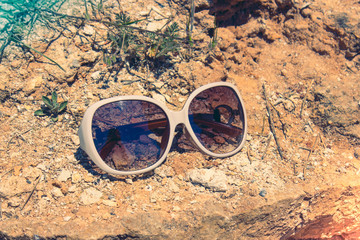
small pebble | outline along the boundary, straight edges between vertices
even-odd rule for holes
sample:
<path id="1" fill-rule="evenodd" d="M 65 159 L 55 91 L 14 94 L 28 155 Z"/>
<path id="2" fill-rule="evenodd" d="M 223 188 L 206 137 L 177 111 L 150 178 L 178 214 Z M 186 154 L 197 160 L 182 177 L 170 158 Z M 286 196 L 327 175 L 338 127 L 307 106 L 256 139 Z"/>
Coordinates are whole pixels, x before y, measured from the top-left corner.
<path id="1" fill-rule="evenodd" d="M 71 171 L 64 169 L 63 169 L 59 175 L 57 179 L 59 181 L 63 182 L 68 181 L 66 180 L 70 178 L 72 174 Z"/>
<path id="2" fill-rule="evenodd" d="M 126 183 L 131 185 L 132 183 L 133 185 L 133 180 L 129 178 L 125 179 L 125 181 Z"/>
<path id="3" fill-rule="evenodd" d="M 54 199 L 56 199 L 60 198 L 64 196 L 60 188 L 54 187 L 51 192 L 52 195 Z"/>
<path id="4" fill-rule="evenodd" d="M 116 207 L 117 206 L 117 202 L 112 200 L 103 200 L 102 203 L 107 206 L 112 207 Z"/>
<path id="5" fill-rule="evenodd" d="M 95 32 L 95 31 L 93 27 L 89 25 L 85 25 L 83 30 L 85 35 L 90 36 L 94 34 Z"/>
<path id="6" fill-rule="evenodd" d="M 145 190 L 148 191 L 152 191 L 152 186 L 151 185 L 147 185 L 146 187 L 145 185 Z"/>
<path id="7" fill-rule="evenodd" d="M 75 146 L 76 145 L 80 145 L 80 141 L 78 136 L 77 135 L 73 135 L 72 134 L 71 139 Z"/>
<path id="8" fill-rule="evenodd" d="M 77 191 L 77 187 L 74 185 L 73 185 L 69 187 L 68 192 L 73 193 Z"/>
<path id="9" fill-rule="evenodd" d="M 80 182 L 82 178 L 80 174 L 78 173 L 74 173 L 71 178 L 72 182 L 72 183 L 76 183 Z"/>
<path id="10" fill-rule="evenodd" d="M 81 202 L 85 205 L 90 205 L 99 202 L 103 194 L 103 193 L 98 190 L 94 188 L 88 188 L 87 190 L 86 188 L 80 196 L 80 202 Z"/>
<path id="11" fill-rule="evenodd" d="M 181 208 L 178 206 L 174 206 L 173 209 L 173 211 L 177 212 L 181 211 Z"/>
<path id="12" fill-rule="evenodd" d="M 100 80 L 102 76 L 101 75 L 101 71 L 97 71 L 95 72 L 90 75 L 93 80 L 98 81 Z"/>
<path id="13" fill-rule="evenodd" d="M 264 190 L 261 190 L 259 194 L 261 197 L 265 197 L 267 193 L 266 190 L 262 189 Z"/>

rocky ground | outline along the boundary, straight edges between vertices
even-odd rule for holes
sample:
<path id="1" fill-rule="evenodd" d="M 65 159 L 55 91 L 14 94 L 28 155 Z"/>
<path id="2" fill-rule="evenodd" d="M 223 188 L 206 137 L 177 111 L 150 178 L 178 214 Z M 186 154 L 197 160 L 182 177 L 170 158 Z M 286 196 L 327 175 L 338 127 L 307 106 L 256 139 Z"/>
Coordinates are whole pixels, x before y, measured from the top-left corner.
<path id="1" fill-rule="evenodd" d="M 44 53 L 64 68 L 65 72 L 40 55 L 22 52 L 15 47 L 8 48 L 0 67 L 0 116 L 1 120 L 0 163 L 0 239 L 360 239 L 360 160 L 360 86 L 359 82 L 360 54 L 360 2 L 355 0 L 285 0 L 215 1 L 195 0 L 195 8 L 192 50 L 185 46 L 160 64 L 142 62 L 136 66 L 126 61 L 113 67 L 104 63 L 102 46 L 108 47 L 106 40 L 107 28 L 99 22 L 76 21 L 60 34 L 40 29 L 31 39 L 32 46 Z M 175 144 L 165 163 L 149 174 L 124 178 L 107 175 L 97 169 L 80 148 L 77 130 L 86 107 L 99 100 L 113 96 L 134 94 L 149 96 L 165 102 L 172 109 L 181 109 L 191 91 L 205 83 L 224 81 L 235 83 L 242 95 L 248 115 L 249 131 L 244 149 L 233 157 L 222 159 L 212 159 L 189 147 L 190 143 Z M 135 19 L 148 18 L 136 26 L 151 31 L 159 29 L 171 19 L 179 24 L 181 37 L 186 37 L 186 28 L 191 7 L 190 1 L 148 1 L 144 0 L 116 1 L 107 0 L 105 6 L 107 11 L 127 13 Z M 69 102 L 66 112 L 60 115 L 56 124 L 46 117 L 35 117 L 34 112 L 40 108 L 42 95 L 49 96 L 55 89 L 61 99 Z M 83 12 L 82 1 L 64 4 L 64 13 L 77 14 Z M 213 38 L 218 41 L 215 47 L 208 47 Z M 271 131 L 270 122 L 274 123 L 275 131 Z"/>

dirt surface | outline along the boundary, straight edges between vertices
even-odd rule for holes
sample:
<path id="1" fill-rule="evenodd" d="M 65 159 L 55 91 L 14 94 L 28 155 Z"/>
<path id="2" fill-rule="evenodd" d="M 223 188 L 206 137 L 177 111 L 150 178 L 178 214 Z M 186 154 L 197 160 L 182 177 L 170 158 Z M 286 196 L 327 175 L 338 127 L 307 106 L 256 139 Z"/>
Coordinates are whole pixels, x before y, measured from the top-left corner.
<path id="1" fill-rule="evenodd" d="M 195 10 L 192 52 L 185 48 L 160 65 L 126 65 L 114 67 L 104 64 L 102 52 L 94 42 L 106 42 L 106 29 L 101 23 L 81 22 L 70 26 L 61 34 L 39 31 L 32 44 L 62 66 L 66 72 L 51 64 L 44 57 L 21 52 L 14 47 L 8 50 L 0 68 L 0 116 L 1 120 L 0 153 L 0 239 L 359 239 L 360 233 L 360 160 L 360 73 L 360 2 L 353 0 L 338 1 L 316 0 L 310 1 L 294 0 L 208 1 L 195 1 Z M 107 175 L 100 171 L 79 147 L 77 130 L 84 112 L 89 105 L 107 97 L 131 94 L 149 96 L 166 102 L 170 109 L 180 110 L 189 94 L 197 87 L 216 81 L 234 82 L 241 93 L 246 106 L 249 130 L 245 146 L 240 153 L 226 159 L 213 159 L 191 148 L 175 143 L 165 162 L 153 172 L 145 175 L 122 178 Z M 189 18 L 190 2 L 184 1 L 146 0 L 109 1 L 105 5 L 114 12 L 125 11 L 136 20 L 147 15 L 148 21 L 139 22 L 139 27 L 151 30 L 159 29 L 172 17 L 183 30 L 179 35 L 186 37 L 185 28 Z M 34 112 L 40 108 L 42 95 L 48 96 L 56 89 L 61 99 L 69 101 L 66 112 L 59 116 L 59 121 L 54 123 L 48 118 L 35 117 Z M 64 12 L 71 14 L 81 11 L 81 3 L 73 2 L 65 6 Z M 208 47 L 215 32 L 218 42 L 214 50 Z M 194 181 L 194 174 L 207 174 L 211 178 Z"/>

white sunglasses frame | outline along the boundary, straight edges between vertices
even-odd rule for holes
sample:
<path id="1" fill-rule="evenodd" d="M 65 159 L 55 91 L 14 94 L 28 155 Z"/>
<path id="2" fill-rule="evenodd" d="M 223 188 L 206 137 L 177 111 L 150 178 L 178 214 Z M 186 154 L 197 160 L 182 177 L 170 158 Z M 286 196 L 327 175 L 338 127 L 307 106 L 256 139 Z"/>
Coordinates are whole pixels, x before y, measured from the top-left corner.
<path id="1" fill-rule="evenodd" d="M 240 94 L 235 85 L 227 82 L 215 82 L 202 86 L 191 93 L 183 107 L 180 111 L 172 111 L 162 102 L 149 97 L 132 95 L 130 96 L 119 96 L 105 99 L 95 103 L 88 108 L 85 113 L 83 119 L 79 128 L 78 133 L 80 140 L 80 148 L 85 151 L 90 158 L 99 168 L 108 173 L 114 175 L 134 175 L 148 172 L 156 168 L 164 162 L 171 148 L 175 134 L 175 128 L 180 124 L 184 124 L 186 134 L 190 141 L 202 152 L 212 157 L 223 158 L 231 156 L 239 152 L 245 143 L 247 131 L 247 118 L 244 104 Z M 102 159 L 96 149 L 92 134 L 92 122 L 95 111 L 100 107 L 106 104 L 118 101 L 122 101 L 124 100 L 140 100 L 150 102 L 160 107 L 166 115 L 169 121 L 169 126 L 170 130 L 168 142 L 165 150 L 160 159 L 155 164 L 143 169 L 132 171 L 122 171 L 116 170 L 108 166 Z M 230 87 L 236 94 L 242 107 L 243 113 L 243 136 L 239 145 L 233 151 L 226 153 L 213 153 L 203 146 L 196 136 L 191 126 L 188 115 L 189 107 L 193 99 L 201 92 L 210 88 L 217 87 L 222 87 L 220 86 Z"/>

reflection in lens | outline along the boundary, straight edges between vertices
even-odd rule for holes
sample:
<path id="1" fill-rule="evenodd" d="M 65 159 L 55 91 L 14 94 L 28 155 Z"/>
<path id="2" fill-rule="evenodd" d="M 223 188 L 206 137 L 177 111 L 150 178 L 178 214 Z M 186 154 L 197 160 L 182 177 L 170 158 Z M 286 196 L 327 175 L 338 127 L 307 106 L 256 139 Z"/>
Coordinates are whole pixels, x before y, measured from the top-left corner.
<path id="1" fill-rule="evenodd" d="M 95 146 L 100 156 L 107 165 L 114 169 L 122 171 L 134 171 L 146 168 L 154 164 L 160 159 L 166 148 L 169 136 L 169 122 L 165 113 L 159 106 L 149 102 L 138 100 L 125 100 L 110 103 L 99 107 L 94 114 L 92 122 L 92 133 Z"/>
<path id="2" fill-rule="evenodd" d="M 237 148 L 241 143 L 244 136 L 243 134 L 244 124 L 244 111 L 237 95 L 233 89 L 225 86 L 220 86 L 207 89 L 197 95 L 190 104 L 189 109 L 189 116 L 190 124 L 197 138 L 205 148 L 214 153 L 222 154 L 231 152 Z"/>

